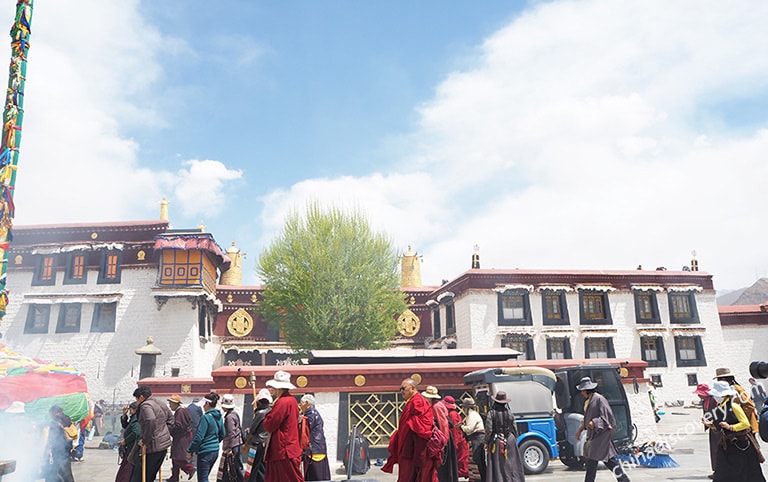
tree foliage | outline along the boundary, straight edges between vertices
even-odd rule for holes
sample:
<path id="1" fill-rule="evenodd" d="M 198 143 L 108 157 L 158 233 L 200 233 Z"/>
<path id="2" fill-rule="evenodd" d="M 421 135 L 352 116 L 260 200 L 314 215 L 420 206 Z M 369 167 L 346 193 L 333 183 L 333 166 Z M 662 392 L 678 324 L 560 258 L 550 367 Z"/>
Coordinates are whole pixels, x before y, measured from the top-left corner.
<path id="1" fill-rule="evenodd" d="M 399 289 L 398 255 L 387 235 L 373 232 L 367 220 L 360 212 L 346 213 L 337 208 L 323 209 L 316 203 L 308 205 L 303 217 L 297 211 L 289 214 L 282 232 L 260 256 L 257 271 L 264 284 L 263 299 L 257 308 L 266 322 L 279 326 L 287 343 L 295 350 L 306 351 L 313 349 L 363 349 L 380 348 L 393 338 L 396 330 L 396 316 L 406 309 L 404 296 Z"/>

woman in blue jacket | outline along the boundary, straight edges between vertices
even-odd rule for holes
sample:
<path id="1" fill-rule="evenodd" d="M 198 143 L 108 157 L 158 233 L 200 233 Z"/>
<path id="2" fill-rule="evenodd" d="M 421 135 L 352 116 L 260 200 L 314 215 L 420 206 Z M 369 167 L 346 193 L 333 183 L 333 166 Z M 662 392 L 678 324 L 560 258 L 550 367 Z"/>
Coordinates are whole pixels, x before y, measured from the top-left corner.
<path id="1" fill-rule="evenodd" d="M 216 408 L 219 398 L 218 394 L 212 392 L 205 396 L 205 402 L 203 407 L 204 413 L 198 425 L 196 433 L 191 444 L 187 450 L 187 460 L 191 459 L 193 454 L 197 452 L 197 470 L 198 482 L 209 482 L 208 477 L 212 468 L 218 457 L 220 445 L 225 436 L 225 431 L 221 412 Z"/>

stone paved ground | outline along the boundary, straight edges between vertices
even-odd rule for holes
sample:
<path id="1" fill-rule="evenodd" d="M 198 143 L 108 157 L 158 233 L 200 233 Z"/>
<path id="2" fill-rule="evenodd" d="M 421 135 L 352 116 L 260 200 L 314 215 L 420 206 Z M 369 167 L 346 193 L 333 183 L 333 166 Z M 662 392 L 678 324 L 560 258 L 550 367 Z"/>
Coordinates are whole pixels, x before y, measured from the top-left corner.
<path id="1" fill-rule="evenodd" d="M 679 482 L 708 481 L 707 476 L 710 472 L 706 434 L 701 429 L 698 423 L 700 411 L 696 409 L 673 408 L 668 410 L 659 426 L 659 433 L 670 442 L 674 450 L 672 457 L 680 466 L 676 468 L 652 468 L 640 467 L 632 470 L 628 473 L 634 482 L 653 482 L 672 481 Z M 117 455 L 114 451 L 97 449 L 97 440 L 87 444 L 84 461 L 74 464 L 73 470 L 76 482 L 108 482 L 113 480 L 117 469 Z M 584 477 L 584 471 L 570 471 L 558 461 L 552 461 L 546 472 L 540 475 L 526 477 L 527 481 L 541 482 L 548 481 L 569 482 L 581 482 Z M 396 475 L 385 474 L 373 465 L 366 475 L 353 477 L 354 480 L 371 479 L 383 482 L 396 482 Z M 609 472 L 603 470 L 598 473 L 597 482 L 609 482 L 615 480 Z M 163 478 L 170 476 L 170 460 L 163 465 Z M 1 482 L 28 482 L 7 476 Z M 334 480 L 347 479 L 343 473 L 334 474 Z M 768 444 L 763 444 L 763 451 L 768 450 Z M 215 474 L 210 480 L 215 481 Z"/>

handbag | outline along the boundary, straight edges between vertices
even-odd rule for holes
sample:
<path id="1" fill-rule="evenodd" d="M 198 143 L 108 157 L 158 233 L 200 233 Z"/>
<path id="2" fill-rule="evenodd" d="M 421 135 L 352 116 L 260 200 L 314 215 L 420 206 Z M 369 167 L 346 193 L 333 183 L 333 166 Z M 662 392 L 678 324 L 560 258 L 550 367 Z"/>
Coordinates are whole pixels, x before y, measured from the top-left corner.
<path id="1" fill-rule="evenodd" d="M 71 442 L 72 441 L 76 440 L 78 437 L 78 432 L 77 427 L 73 424 L 75 423 L 71 423 L 70 425 L 66 427 L 62 426 L 66 440 Z"/>
<path id="2" fill-rule="evenodd" d="M 137 465 L 138 460 L 140 456 L 140 451 L 138 442 L 135 442 L 130 452 L 129 452 L 126 460 L 133 465 Z"/>

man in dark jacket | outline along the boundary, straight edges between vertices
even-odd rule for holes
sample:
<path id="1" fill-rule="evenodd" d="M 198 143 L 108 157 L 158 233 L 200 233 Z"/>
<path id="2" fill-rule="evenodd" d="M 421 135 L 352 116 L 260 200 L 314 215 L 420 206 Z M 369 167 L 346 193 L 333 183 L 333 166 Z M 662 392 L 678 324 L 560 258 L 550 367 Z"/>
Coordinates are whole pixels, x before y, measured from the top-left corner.
<path id="1" fill-rule="evenodd" d="M 166 404 L 158 401 L 152 397 L 151 389 L 147 386 L 140 386 L 132 393 L 138 405 L 138 419 L 141 430 L 141 438 L 138 442 L 142 451 L 146 449 L 146 476 L 144 480 L 154 481 L 168 450 L 172 443 L 170 428 L 173 424 L 174 420 L 173 414 Z M 134 471 L 132 481 L 137 482 L 142 481 L 142 471 L 139 464 Z"/>

